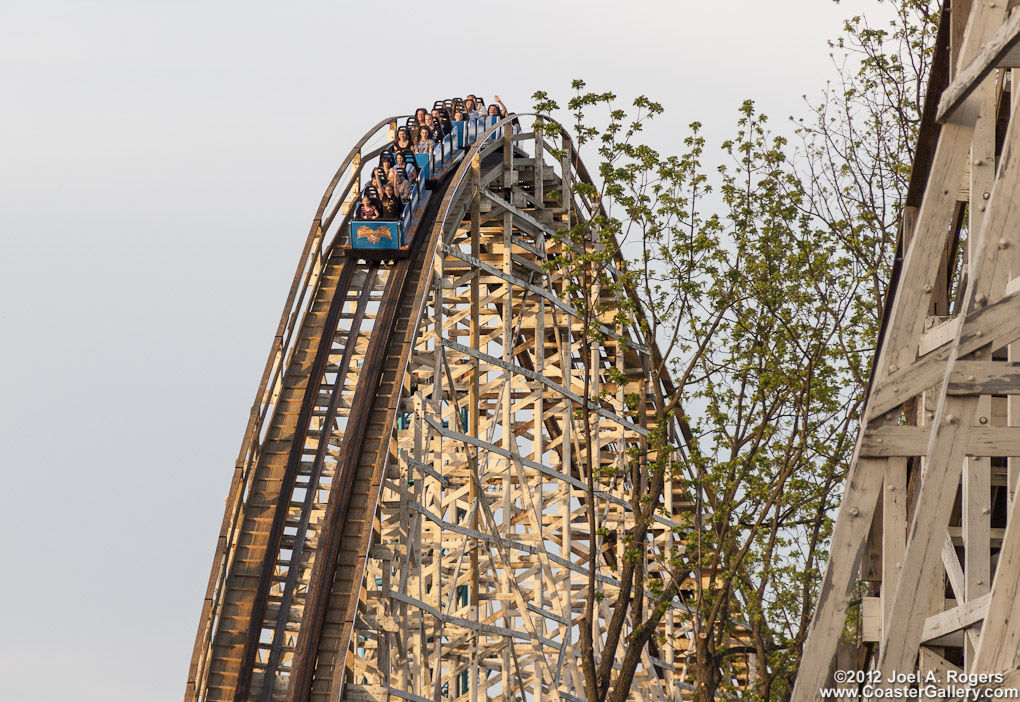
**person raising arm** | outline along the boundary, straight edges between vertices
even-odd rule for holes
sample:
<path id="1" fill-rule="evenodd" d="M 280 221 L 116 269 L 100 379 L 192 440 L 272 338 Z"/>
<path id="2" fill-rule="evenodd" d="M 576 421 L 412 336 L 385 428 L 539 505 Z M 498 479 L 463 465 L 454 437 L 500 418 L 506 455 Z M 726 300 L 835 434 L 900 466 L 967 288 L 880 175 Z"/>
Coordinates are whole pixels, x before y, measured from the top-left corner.
<path id="1" fill-rule="evenodd" d="M 396 194 L 395 189 L 392 183 L 386 183 L 380 199 L 380 218 L 388 220 L 396 220 L 400 218 L 403 212 L 403 202 L 400 197 Z"/>
<path id="2" fill-rule="evenodd" d="M 501 117 L 506 117 L 510 115 L 509 111 L 498 95 L 494 95 L 494 101 L 501 109 Z M 515 117 L 512 121 L 513 128 L 516 132 L 520 132 L 522 128 L 518 119 Z"/>

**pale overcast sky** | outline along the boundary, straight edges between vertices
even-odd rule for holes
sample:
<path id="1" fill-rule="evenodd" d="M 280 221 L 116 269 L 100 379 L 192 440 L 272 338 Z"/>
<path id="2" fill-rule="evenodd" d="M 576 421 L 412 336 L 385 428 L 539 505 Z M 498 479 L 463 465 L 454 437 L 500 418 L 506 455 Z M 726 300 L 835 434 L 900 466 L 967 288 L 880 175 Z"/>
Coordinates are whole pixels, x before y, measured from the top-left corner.
<path id="1" fill-rule="evenodd" d="M 499 94 L 511 109 L 528 110 L 534 90 L 544 89 L 566 101 L 572 77 L 628 98 L 644 93 L 663 103 L 668 113 L 650 135 L 661 150 L 680 152 L 684 124 L 700 119 L 712 148 L 731 134 L 738 104 L 750 97 L 784 129 L 786 116 L 804 113 L 801 95 L 817 96 L 833 73 L 826 44 L 849 14 L 876 11 L 876 0 L 813 0 L 704 2 L 640 0 L 567 2 L 377 3 L 160 0 L 4 0 L 0 5 L 0 439 L 3 635 L 0 645 L 1 698 L 12 700 L 131 702 L 180 699 L 234 460 L 291 277 L 318 202 L 341 159 L 366 129 L 387 115 L 410 112 L 440 96 Z"/>

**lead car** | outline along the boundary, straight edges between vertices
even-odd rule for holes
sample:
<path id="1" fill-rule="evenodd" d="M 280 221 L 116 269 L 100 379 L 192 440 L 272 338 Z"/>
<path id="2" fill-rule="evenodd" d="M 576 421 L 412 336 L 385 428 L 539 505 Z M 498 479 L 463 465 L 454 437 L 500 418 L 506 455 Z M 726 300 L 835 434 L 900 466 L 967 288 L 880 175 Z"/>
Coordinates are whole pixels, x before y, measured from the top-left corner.
<path id="1" fill-rule="evenodd" d="M 350 222 L 347 242 L 343 246 L 346 254 L 369 260 L 390 260 L 407 257 L 410 242 L 405 240 L 406 229 L 403 219 L 399 221 L 365 220 L 354 219 Z"/>

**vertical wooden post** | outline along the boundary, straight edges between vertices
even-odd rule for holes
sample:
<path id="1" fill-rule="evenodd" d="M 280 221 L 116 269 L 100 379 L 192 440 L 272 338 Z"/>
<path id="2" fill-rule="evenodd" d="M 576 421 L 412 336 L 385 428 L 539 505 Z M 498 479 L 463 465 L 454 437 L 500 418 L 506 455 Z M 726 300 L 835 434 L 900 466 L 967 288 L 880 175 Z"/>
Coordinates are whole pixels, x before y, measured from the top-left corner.
<path id="1" fill-rule="evenodd" d="M 956 75 L 964 37 L 966 24 L 970 15 L 973 0 L 952 0 L 950 16 L 950 46 L 951 56 L 949 64 L 950 68 L 950 80 Z"/>
<path id="2" fill-rule="evenodd" d="M 882 587 L 881 594 L 883 618 L 883 626 L 889 619 L 892 605 L 893 585 L 899 578 L 905 543 L 907 519 L 906 504 L 907 498 L 906 459 L 902 457 L 888 459 L 885 473 L 882 497 L 883 522 L 882 543 Z"/>
<path id="3" fill-rule="evenodd" d="M 505 280 L 502 284 L 504 290 L 502 305 L 502 360 L 508 365 L 504 371 L 504 382 L 501 391 L 500 421 L 503 447 L 507 453 L 502 462 L 504 469 L 502 475 L 502 519 L 501 532 L 506 539 L 513 538 L 512 457 L 517 451 L 511 408 L 516 383 L 520 382 L 509 369 L 514 360 L 514 349 L 516 345 L 513 322 L 515 297 L 518 293 L 517 287 Z M 504 199 L 512 201 L 511 191 L 513 180 L 513 130 L 507 125 L 503 130 L 503 187 Z M 512 252 L 513 215 L 509 210 L 504 212 L 502 234 L 502 270 L 508 279 L 513 275 Z M 508 641 L 502 652 L 501 688 L 505 699 L 513 700 L 510 686 L 510 647 L 514 644 Z M 510 579 L 514 575 L 505 566 L 500 573 L 500 592 L 510 592 Z M 513 617 L 505 616 L 506 626 L 512 626 Z M 521 306 L 520 314 L 524 314 L 523 298 L 519 298 Z M 520 696 L 524 697 L 524 690 L 520 690 Z"/>
<path id="4" fill-rule="evenodd" d="M 965 558 L 964 580 L 965 600 L 969 602 L 989 592 L 991 584 L 990 535 L 990 479 L 991 467 L 989 458 L 968 457 L 965 461 L 963 472 L 962 505 L 962 531 Z M 978 425 L 989 425 L 991 417 L 991 397 L 983 396 L 978 403 Z M 969 670 L 972 666 L 975 649 L 969 637 L 965 637 L 964 670 Z"/>
<path id="5" fill-rule="evenodd" d="M 541 384 L 535 383 L 537 394 L 532 415 L 533 458 L 545 465 L 544 419 L 545 407 L 544 399 L 545 391 Z M 545 318 L 546 302 L 544 298 L 538 297 L 535 301 L 534 355 L 535 359 L 535 371 L 540 375 L 545 376 L 545 343 L 546 337 Z M 542 187 L 543 169 L 542 158 L 542 140 L 541 135 L 536 129 L 534 139 L 535 168 L 534 192 L 537 204 L 535 212 L 540 221 L 544 197 Z M 536 487 L 535 494 L 538 504 L 538 537 L 540 543 L 546 543 L 545 524 L 545 509 L 546 501 L 543 474 L 536 470 L 535 475 Z M 538 599 L 541 607 L 545 608 L 547 586 L 553 590 L 555 595 L 556 582 L 546 583 L 544 569 L 539 568 L 537 581 Z M 542 676 L 538 674 L 534 675 L 533 702 L 546 702 L 546 698 Z M 544 251 L 543 234 L 536 230 L 534 236 L 535 250 Z M 569 610 L 565 613 L 569 618 Z"/>

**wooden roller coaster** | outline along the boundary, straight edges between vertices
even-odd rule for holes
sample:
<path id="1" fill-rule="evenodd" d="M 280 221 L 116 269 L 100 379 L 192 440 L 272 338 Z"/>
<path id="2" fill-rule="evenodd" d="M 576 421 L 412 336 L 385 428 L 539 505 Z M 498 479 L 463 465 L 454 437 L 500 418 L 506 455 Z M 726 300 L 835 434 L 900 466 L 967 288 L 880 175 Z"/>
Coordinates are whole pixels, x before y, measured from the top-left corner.
<path id="1" fill-rule="evenodd" d="M 236 464 L 194 650 L 185 699 L 191 701 L 353 700 L 358 702 L 582 699 L 576 626 L 583 607 L 589 549 L 600 549 L 601 559 L 622 558 L 623 543 L 606 544 L 589 531 L 583 510 L 598 509 L 600 524 L 626 523 L 631 507 L 622 484 L 603 484 L 589 506 L 581 468 L 589 451 L 602 466 L 623 462 L 627 446 L 641 445 L 647 432 L 623 404 L 626 392 L 648 396 L 649 353 L 627 329 L 606 329 L 607 340 L 587 365 L 580 357 L 579 322 L 565 275 L 545 265 L 560 247 L 549 236 L 558 228 L 593 215 L 599 206 L 571 193 L 570 182 L 589 179 L 568 136 L 533 130 L 516 133 L 504 119 L 448 159 L 433 176 L 436 184 L 411 221 L 409 255 L 388 265 L 343 254 L 342 244 L 366 167 L 382 152 L 369 143 L 389 142 L 399 117 L 377 124 L 351 151 L 322 199 L 283 313 Z M 632 699 L 679 699 L 687 688 L 684 652 L 691 630 L 680 604 L 644 653 L 632 690 Z M 677 538 L 673 529 L 688 506 L 687 496 L 668 486 L 649 541 L 647 569 L 652 572 Z M 590 437 L 579 431 L 574 414 L 586 401 L 598 417 Z M 621 370 L 628 382 L 606 388 L 601 369 Z M 598 574 L 599 585 L 611 596 L 616 583 L 610 572 Z M 586 371 L 592 394 L 609 389 L 598 403 L 582 395 Z M 599 627 L 610 618 L 603 602 Z"/>
<path id="2" fill-rule="evenodd" d="M 1020 521 L 1014 508 L 1020 472 L 1020 344 L 1020 209 L 1016 200 L 1020 183 L 1020 90 L 1020 14 L 1005 0 L 956 0 L 945 4 L 901 231 L 899 256 L 888 300 L 860 434 L 832 542 L 831 553 L 794 692 L 795 701 L 817 700 L 834 681 L 868 699 L 908 696 L 951 699 L 1020 695 L 1020 671 L 1016 670 L 1020 630 Z"/>
<path id="3" fill-rule="evenodd" d="M 590 180 L 567 135 L 513 130 L 504 119 L 445 161 L 409 226 L 409 255 L 391 265 L 342 255 L 341 246 L 365 165 L 382 152 L 367 145 L 390 136 L 398 118 L 383 120 L 357 144 L 326 191 L 302 255 L 238 457 L 199 627 L 185 700 L 431 702 L 583 700 L 577 635 L 592 548 L 602 564 L 622 557 L 622 544 L 602 542 L 583 515 L 594 509 L 603 524 L 626 523 L 632 513 L 621 483 L 602 484 L 590 505 L 581 473 L 587 457 L 609 467 L 647 435 L 624 405 L 625 393 L 648 395 L 650 350 L 627 328 L 606 329 L 606 340 L 589 361 L 581 358 L 580 325 L 566 274 L 547 264 L 558 251 L 554 230 L 595 216 L 599 206 L 572 192 L 570 183 Z M 1020 89 L 1020 15 L 1007 0 L 956 0 L 944 6 L 898 251 L 860 432 L 793 698 L 798 702 L 825 698 L 830 686 L 869 700 L 901 696 L 978 699 L 1020 688 L 1020 519 L 1013 518 L 1020 473 L 1020 323 Z M 689 696 L 686 662 L 692 633 L 682 595 L 643 654 L 630 699 L 681 700 Z M 646 569 L 652 575 L 675 542 L 690 497 L 669 485 L 649 542 Z M 573 418 L 586 402 L 598 418 L 587 436 Z M 610 601 L 616 583 L 609 568 L 597 576 Z M 606 368 L 620 369 L 627 383 L 606 384 Z M 585 377 L 592 388 L 608 390 L 597 403 L 583 393 Z M 610 618 L 603 599 L 598 627 Z"/>

